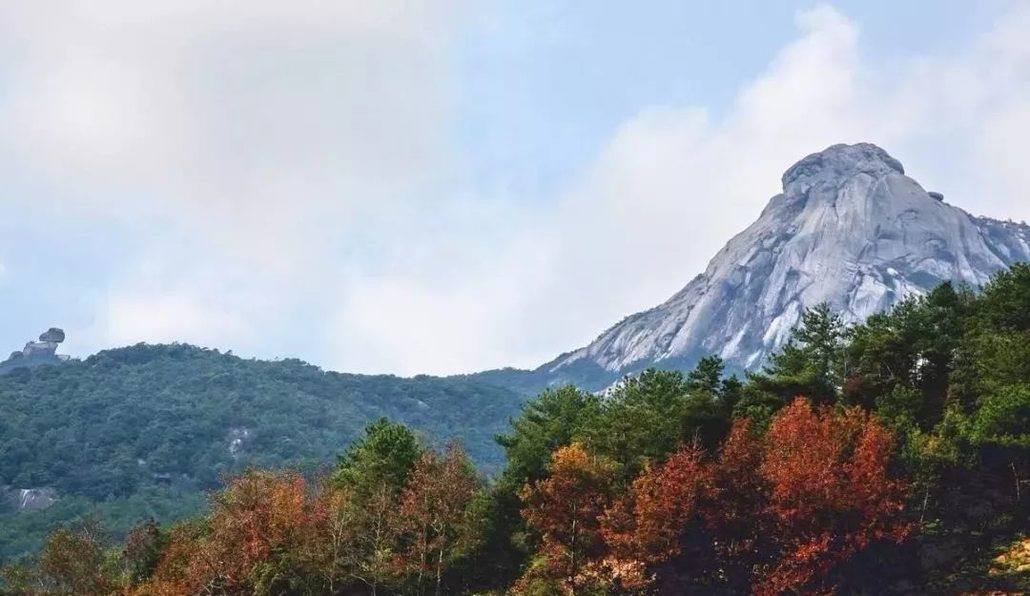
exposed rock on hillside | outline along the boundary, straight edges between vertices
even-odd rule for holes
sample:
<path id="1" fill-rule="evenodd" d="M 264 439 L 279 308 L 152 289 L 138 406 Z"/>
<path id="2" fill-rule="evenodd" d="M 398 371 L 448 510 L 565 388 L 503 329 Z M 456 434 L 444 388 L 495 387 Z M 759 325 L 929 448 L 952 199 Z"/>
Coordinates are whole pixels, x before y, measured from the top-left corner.
<path id="1" fill-rule="evenodd" d="M 51 487 L 19 489 L 8 487 L 0 487 L 0 502 L 4 502 L 9 509 L 18 512 L 47 509 L 57 500 L 57 492 Z"/>
<path id="2" fill-rule="evenodd" d="M 12 352 L 8 359 L 0 363 L 0 375 L 20 367 L 31 367 L 46 364 L 53 364 L 62 362 L 68 359 L 68 356 L 56 354 L 57 347 L 65 340 L 65 334 L 63 330 L 52 327 L 40 335 L 38 341 L 29 341 L 22 350 Z"/>

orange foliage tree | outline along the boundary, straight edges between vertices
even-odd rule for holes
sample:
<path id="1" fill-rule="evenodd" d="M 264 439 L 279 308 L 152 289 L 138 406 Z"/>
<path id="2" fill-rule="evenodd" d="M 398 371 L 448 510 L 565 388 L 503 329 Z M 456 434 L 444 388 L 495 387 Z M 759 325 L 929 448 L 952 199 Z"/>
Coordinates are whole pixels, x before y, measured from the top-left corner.
<path id="1" fill-rule="evenodd" d="M 206 541 L 207 531 L 205 524 L 198 522 L 188 522 L 173 527 L 169 533 L 168 540 L 155 570 L 151 577 L 133 592 L 138 596 L 171 596 L 188 592 L 193 588 L 198 593 L 203 593 L 203 589 L 213 587 L 216 580 L 212 571 L 216 565 L 216 561 L 210 558 L 212 553 Z"/>
<path id="2" fill-rule="evenodd" d="M 708 463 L 704 461 L 702 450 L 694 446 L 681 446 L 679 450 L 658 466 L 648 466 L 633 483 L 628 495 L 616 500 L 602 517 L 602 532 L 611 550 L 608 565 L 623 587 L 635 589 L 644 587 L 654 579 L 649 570 L 654 564 L 666 561 L 681 554 L 684 533 L 697 514 L 699 501 L 706 486 L 710 472 Z"/>
<path id="3" fill-rule="evenodd" d="M 557 449 L 553 454 L 548 477 L 525 486 L 520 495 L 524 504 L 523 517 L 540 535 L 541 541 L 537 561 L 520 581 L 516 589 L 524 592 L 547 591 L 539 585 L 550 585 L 553 589 L 574 595 L 603 580 L 602 562 L 608 550 L 601 529 L 600 518 L 609 505 L 613 490 L 614 464 L 606 459 L 592 456 L 579 443 Z"/>
<path id="4" fill-rule="evenodd" d="M 759 594 L 832 592 L 838 567 L 875 542 L 901 542 L 911 531 L 902 511 L 908 487 L 891 473 L 892 433 L 874 417 L 856 408 L 836 410 L 826 405 L 815 410 L 805 398 L 798 398 L 773 419 L 764 437 L 753 431 L 747 419 L 736 421 L 716 458 L 709 458 L 697 447 L 684 446 L 660 464 L 647 466 L 622 496 L 614 489 L 611 463 L 592 456 L 578 443 L 554 452 L 548 477 L 523 489 L 524 519 L 542 535 L 538 560 L 518 586 L 529 594 L 533 577 L 553 580 L 550 589 L 573 593 L 583 588 L 617 584 L 627 590 L 644 590 L 657 581 L 662 587 L 701 582 Z"/>
<path id="5" fill-rule="evenodd" d="M 303 555 L 311 520 L 306 483 L 301 475 L 291 472 L 279 473 L 252 471 L 233 479 L 227 488 L 213 498 L 211 514 L 205 526 L 184 526 L 174 530 L 153 578 L 153 586 L 144 585 L 139 593 L 203 593 L 218 591 L 222 593 L 264 592 L 274 589 L 284 589 L 298 581 L 296 574 L 304 568 Z"/>
<path id="6" fill-rule="evenodd" d="M 327 483 L 312 505 L 312 560 L 325 578 L 325 584 L 330 593 L 336 593 L 336 588 L 350 579 L 355 579 L 352 573 L 355 551 L 353 547 L 361 530 L 357 521 L 361 516 L 352 493 L 348 488 Z"/>
<path id="7" fill-rule="evenodd" d="M 745 420 L 737 420 L 715 458 L 695 446 L 684 446 L 661 462 L 649 463 L 628 487 L 621 486 L 614 461 L 591 454 L 578 442 L 554 451 L 545 477 L 525 485 L 520 493 L 523 519 L 538 541 L 537 551 L 513 592 L 524 594 L 574 594 L 657 590 L 671 594 L 702 586 L 766 595 L 786 593 L 831 593 L 853 568 L 846 563 L 874 543 L 900 543 L 911 531 L 903 510 L 908 486 L 892 474 L 893 436 L 876 418 L 856 408 L 814 407 L 801 397 L 775 415 L 763 437 Z M 124 573 L 130 583 L 123 592 L 137 595 L 307 593 L 417 593 L 455 591 L 447 571 L 474 555 L 487 527 L 481 481 L 459 446 L 451 445 L 444 454 L 421 450 L 404 474 L 384 475 L 355 456 L 347 474 L 326 482 L 320 491 L 310 491 L 303 477 L 296 473 L 252 471 L 233 479 L 213 498 L 210 515 L 164 532 L 145 526 L 126 543 Z M 35 567 L 9 567 L 8 583 L 37 594 L 39 586 L 78 593 L 112 593 L 120 589 L 99 540 L 94 534 L 55 533 Z"/>
<path id="8" fill-rule="evenodd" d="M 89 520 L 74 528 L 59 528 L 49 535 L 33 565 L 28 562 L 5 565 L 0 572 L 0 593 L 16 594 L 30 596 L 49 594 L 112 594 L 117 587 L 115 570 L 111 568 L 105 555 L 101 529 L 96 522 Z"/>
<path id="9" fill-rule="evenodd" d="M 211 512 L 206 518 L 174 527 L 167 535 L 155 571 L 134 592 L 139 595 L 289 593 L 376 593 L 384 587 L 393 592 L 424 593 L 435 585 L 437 593 L 441 592 L 446 568 L 474 549 L 481 532 L 473 505 L 482 484 L 460 446 L 452 445 L 444 455 L 426 451 L 401 486 L 385 482 L 376 474 L 361 477 L 369 481 L 363 486 L 328 478 L 318 491 L 310 491 L 303 477 L 293 472 L 252 471 L 231 480 L 225 489 L 213 497 Z"/>
<path id="10" fill-rule="evenodd" d="M 892 433 L 874 418 L 857 407 L 836 412 L 827 405 L 815 410 L 805 398 L 797 398 L 773 420 L 767 434 L 764 452 L 759 471 L 769 486 L 767 512 L 773 525 L 768 530 L 775 549 L 773 560 L 755 581 L 754 590 L 760 594 L 778 594 L 787 591 L 832 591 L 830 574 L 834 567 L 878 539 L 899 542 L 907 536 L 911 526 L 901 518 L 907 486 L 890 475 L 890 462 L 893 449 Z"/>

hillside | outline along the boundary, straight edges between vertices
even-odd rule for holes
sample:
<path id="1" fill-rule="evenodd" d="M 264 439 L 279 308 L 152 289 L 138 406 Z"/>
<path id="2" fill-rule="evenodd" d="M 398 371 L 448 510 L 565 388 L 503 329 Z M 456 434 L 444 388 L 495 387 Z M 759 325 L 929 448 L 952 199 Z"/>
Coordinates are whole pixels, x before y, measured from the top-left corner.
<path id="1" fill-rule="evenodd" d="M 0 378 L 0 487 L 55 490 L 58 501 L 43 512 L 0 514 L 0 560 L 33 545 L 41 534 L 42 521 L 73 517 L 95 508 L 117 512 L 127 525 L 148 514 L 162 518 L 189 513 L 202 502 L 201 492 L 217 486 L 223 475 L 252 466 L 316 468 L 342 452 L 372 419 L 385 417 L 411 425 L 433 445 L 460 438 L 473 459 L 487 472 L 496 471 L 503 454 L 492 438 L 507 429 L 509 418 L 517 414 L 523 399 L 511 391 L 457 379 L 356 375 L 328 372 L 297 360 L 257 361 L 187 345 L 140 345 L 100 352 L 84 360 L 31 368 L 17 368 Z"/>

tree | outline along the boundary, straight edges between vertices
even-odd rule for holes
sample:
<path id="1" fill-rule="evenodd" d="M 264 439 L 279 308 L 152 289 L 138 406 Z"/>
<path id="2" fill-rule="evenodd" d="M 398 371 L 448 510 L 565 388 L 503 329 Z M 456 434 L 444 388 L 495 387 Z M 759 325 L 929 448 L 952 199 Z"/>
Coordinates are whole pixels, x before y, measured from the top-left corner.
<path id="1" fill-rule="evenodd" d="M 1021 331 L 1030 330 L 1030 280 L 1030 263 L 1015 263 L 1008 271 L 1001 271 L 984 287 L 982 311 L 984 317 L 992 327 L 1009 331 Z"/>
<path id="2" fill-rule="evenodd" d="M 6 582 L 13 593 L 29 595 L 52 594 L 74 596 L 82 594 L 103 595 L 112 593 L 117 587 L 116 577 L 110 561 L 107 556 L 100 526 L 94 521 L 88 520 L 75 528 L 58 528 L 49 535 L 36 559 L 27 563 L 6 566 L 0 575 Z"/>
<path id="3" fill-rule="evenodd" d="M 688 388 L 682 372 L 648 369 L 636 376 L 626 377 L 607 395 L 596 418 L 584 431 L 584 442 L 591 450 L 610 458 L 620 465 L 620 477 L 628 482 L 638 473 L 648 460 L 661 460 L 674 451 L 683 438 L 684 412 L 688 399 Z"/>
<path id="4" fill-rule="evenodd" d="M 508 463 L 490 494 L 488 506 L 489 522 L 492 528 L 482 548 L 488 562 L 489 573 L 495 577 L 517 578 L 526 560 L 538 547 L 538 537 L 528 527 L 520 513 L 522 505 L 519 494 L 523 487 L 546 476 L 552 455 L 556 450 L 581 438 L 582 430 L 597 418 L 600 400 L 597 396 L 570 385 L 546 390 L 524 405 L 521 416 L 512 420 L 510 433 L 497 437 L 497 442 L 504 448 Z"/>
<path id="5" fill-rule="evenodd" d="M 772 394 L 784 405 L 795 395 L 806 395 L 818 403 L 831 403 L 836 401 L 840 389 L 848 373 L 845 349 L 847 330 L 840 316 L 832 311 L 827 303 L 822 303 L 803 312 L 800 325 L 794 329 L 788 342 L 777 352 L 772 355 L 769 363 L 762 372 L 751 376 L 752 395 L 745 407 L 763 399 L 758 393 Z"/>
<path id="6" fill-rule="evenodd" d="M 907 537 L 911 527 L 902 518 L 907 486 L 889 473 L 894 442 L 891 433 L 877 421 L 856 407 L 837 413 L 825 406 L 815 411 L 806 399 L 798 398 L 774 419 L 769 429 L 765 451 L 759 470 L 769 484 L 768 510 L 774 522 L 776 560 L 755 584 L 756 593 L 773 594 L 831 584 L 831 570 L 875 541 L 900 542 Z"/>
<path id="7" fill-rule="evenodd" d="M 1014 385 L 1002 388 L 993 394 L 981 398 L 980 406 L 969 425 L 968 433 L 972 441 L 977 444 L 992 443 L 1030 448 L 1030 387 Z"/>
<path id="8" fill-rule="evenodd" d="M 178 524 L 168 531 L 167 543 L 163 549 L 155 569 L 147 581 L 137 587 L 132 593 L 137 596 L 173 596 L 190 593 L 205 593 L 201 590 L 217 586 L 214 571 L 217 561 L 208 541 L 209 528 L 207 520 L 193 520 Z"/>
<path id="9" fill-rule="evenodd" d="M 542 539 L 538 554 L 539 562 L 530 569 L 527 581 L 536 578 L 553 582 L 568 594 L 577 594 L 600 581 L 602 561 L 606 553 L 606 546 L 599 519 L 610 503 L 613 487 L 614 465 L 607 459 L 591 456 L 581 444 L 573 444 L 554 451 L 548 477 L 525 486 L 520 495 L 524 504 L 523 515 L 527 522 L 541 534 Z"/>
<path id="10" fill-rule="evenodd" d="M 556 449 L 569 444 L 578 438 L 584 426 L 596 415 L 599 404 L 598 397 L 570 385 L 546 390 L 524 406 L 521 416 L 512 421 L 510 433 L 497 437 L 497 442 L 505 449 L 508 463 L 501 481 L 511 484 L 516 491 L 526 483 L 537 480 L 545 475 L 553 453 Z"/>
<path id="11" fill-rule="evenodd" d="M 685 445 L 660 465 L 647 467 L 633 483 L 629 494 L 617 499 L 601 518 L 602 532 L 611 551 L 611 567 L 616 570 L 623 587 L 638 590 L 653 581 L 653 566 L 677 557 L 682 551 L 684 536 L 696 517 L 699 502 L 708 482 L 709 466 L 703 459 L 703 453 L 698 447 Z"/>
<path id="12" fill-rule="evenodd" d="M 316 568 L 320 570 L 329 593 L 335 594 L 338 586 L 354 579 L 348 566 L 355 551 L 352 546 L 357 540 L 358 527 L 356 522 L 357 512 L 352 505 L 351 492 L 346 488 L 331 482 L 325 482 L 322 490 L 312 504 L 312 532 L 310 544 L 310 556 Z"/>
<path id="13" fill-rule="evenodd" d="M 398 579 L 396 559 L 399 549 L 401 495 L 408 487 L 417 464 L 426 453 L 413 433 L 404 425 L 381 419 L 367 426 L 364 438 L 354 443 L 340 456 L 325 497 L 318 504 L 332 550 L 329 567 L 333 571 L 332 584 L 336 584 L 335 573 L 342 573 L 346 581 L 359 581 L 375 594 L 382 585 Z"/>
<path id="14" fill-rule="evenodd" d="M 717 355 L 710 355 L 701 358 L 695 368 L 687 374 L 686 379 L 687 388 L 692 392 L 701 391 L 705 391 L 711 394 L 717 394 L 719 391 L 724 368 L 723 360 Z"/>
<path id="15" fill-rule="evenodd" d="M 132 529 L 126 536 L 123 544 L 122 555 L 122 561 L 131 583 L 136 584 L 149 579 L 153 574 L 160 560 L 161 554 L 167 543 L 168 536 L 152 517 Z"/>
<path id="16" fill-rule="evenodd" d="M 714 567 L 724 570 L 718 579 L 727 583 L 733 593 L 750 591 L 753 572 L 766 562 L 770 554 L 769 540 L 775 532 L 769 511 L 769 486 L 760 469 L 764 455 L 764 444 L 750 420 L 742 418 L 735 421 L 711 468 L 707 490 L 701 503 L 702 515 L 706 528 L 711 534 L 717 563 Z"/>
<path id="17" fill-rule="evenodd" d="M 232 479 L 226 489 L 213 496 L 210 516 L 203 526 L 185 526 L 171 533 L 167 547 L 154 575 L 153 585 L 141 588 L 142 593 L 179 590 L 183 593 L 207 593 L 214 590 L 231 593 L 265 593 L 295 590 L 306 581 L 306 571 L 293 556 L 303 551 L 303 545 L 311 520 L 306 483 L 301 475 L 291 472 L 252 471 Z"/>
<path id="18" fill-rule="evenodd" d="M 431 450 L 424 453 L 412 472 L 410 483 L 401 498 L 399 522 L 402 541 L 408 544 L 401 556 L 402 567 L 416 576 L 416 593 L 425 593 L 424 576 L 428 574 L 434 579 L 434 593 L 440 595 L 444 570 L 474 548 L 479 537 L 480 527 L 472 509 L 473 502 L 480 488 L 480 483 L 472 466 L 458 444 L 451 444 L 442 457 Z"/>
<path id="19" fill-rule="evenodd" d="M 399 492 L 406 485 L 408 477 L 422 453 L 422 449 L 413 433 L 405 425 L 391 422 L 383 417 L 366 427 L 364 437 L 350 446 L 345 453 L 338 457 L 338 464 L 332 478 L 336 484 L 349 487 L 354 492 L 369 498 L 383 488 L 389 491 Z"/>
<path id="20" fill-rule="evenodd" d="M 712 447 L 718 444 L 729 427 L 730 411 L 720 403 L 718 394 L 698 385 L 691 385 L 680 371 L 649 369 L 634 377 L 627 377 L 611 390 L 601 403 L 597 415 L 581 433 L 584 444 L 593 452 L 607 457 L 619 464 L 618 476 L 620 481 L 629 484 L 649 462 L 660 462 L 675 451 L 682 442 L 695 442 Z M 707 364 L 719 370 L 717 359 L 709 359 Z M 709 378 L 706 382 L 719 383 Z M 703 377 L 710 373 L 698 373 Z"/>
<path id="21" fill-rule="evenodd" d="M 840 315 L 833 311 L 827 303 L 823 302 L 805 311 L 802 316 L 801 325 L 793 332 L 793 338 L 803 346 L 810 363 L 814 366 L 816 378 L 831 387 L 838 385 L 837 381 L 846 374 L 841 356 L 846 330 Z"/>

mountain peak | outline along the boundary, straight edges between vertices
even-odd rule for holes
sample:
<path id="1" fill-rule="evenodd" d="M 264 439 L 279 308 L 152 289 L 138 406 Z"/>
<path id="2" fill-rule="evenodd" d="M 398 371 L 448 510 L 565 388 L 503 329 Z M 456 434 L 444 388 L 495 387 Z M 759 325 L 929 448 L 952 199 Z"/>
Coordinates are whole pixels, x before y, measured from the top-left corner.
<path id="1" fill-rule="evenodd" d="M 902 163 L 876 145 L 869 143 L 858 143 L 853 145 L 837 144 L 805 157 L 786 170 L 782 177 L 782 183 L 785 194 L 790 188 L 800 184 L 807 186 L 818 181 L 835 181 L 863 173 L 875 176 L 880 176 L 892 173 L 904 175 L 905 171 Z"/>
<path id="2" fill-rule="evenodd" d="M 940 193 L 928 193 L 919 183 L 905 175 L 902 163 L 874 144 L 835 145 L 801 159 L 783 174 L 783 193 L 774 197 L 757 220 L 727 243 L 710 262 L 706 270 L 663 304 L 629 317 L 601 334 L 594 342 L 544 365 L 553 373 L 576 362 L 579 371 L 592 365 L 610 377 L 659 362 L 677 366 L 690 366 L 701 356 L 715 353 L 739 367 L 759 368 L 789 337 L 805 309 L 826 302 L 849 323 L 886 309 L 908 296 L 924 294 L 944 281 L 982 285 L 995 273 L 1019 261 L 1030 261 L 1030 227 L 975 217 L 943 201 Z"/>

